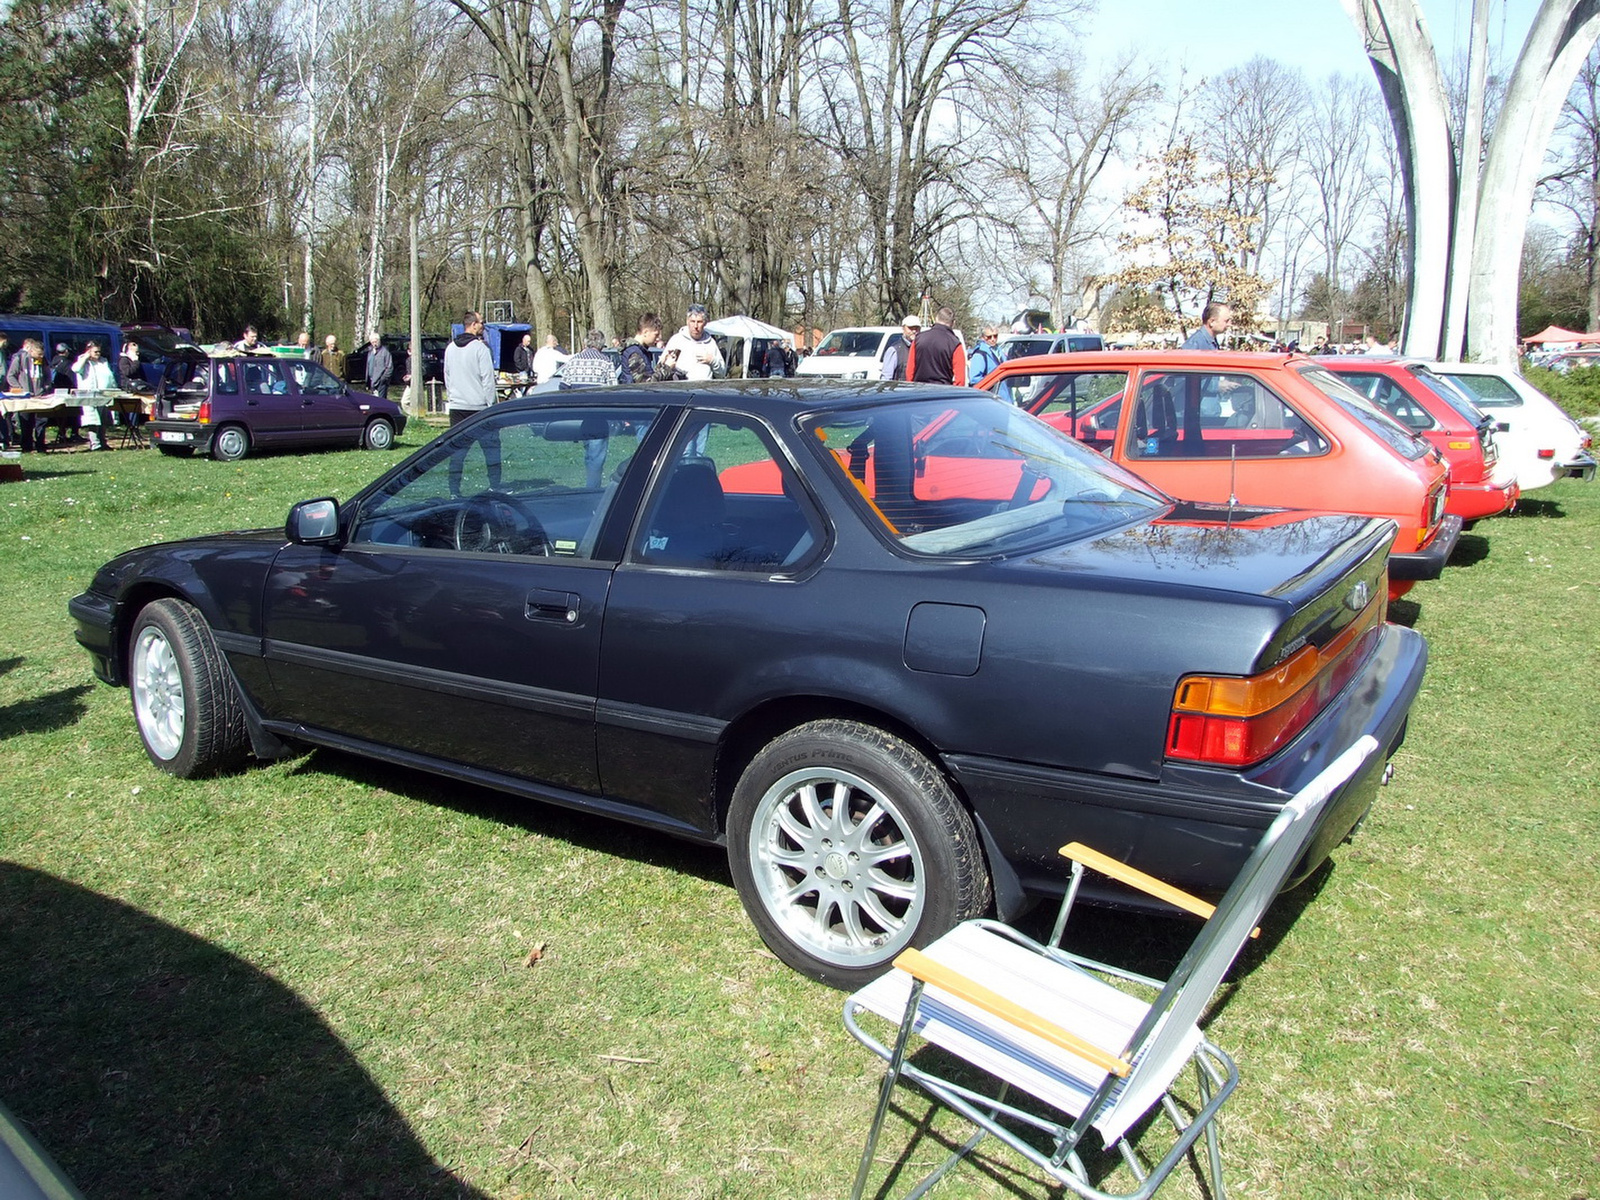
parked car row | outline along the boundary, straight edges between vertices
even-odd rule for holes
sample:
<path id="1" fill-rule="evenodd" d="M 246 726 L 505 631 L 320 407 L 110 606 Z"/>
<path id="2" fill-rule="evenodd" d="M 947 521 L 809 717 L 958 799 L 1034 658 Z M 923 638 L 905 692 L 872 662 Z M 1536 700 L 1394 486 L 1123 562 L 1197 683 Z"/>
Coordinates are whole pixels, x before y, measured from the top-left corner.
<path id="1" fill-rule="evenodd" d="M 1347 512 L 1393 519 L 1397 528 L 1389 560 L 1390 598 L 1404 595 L 1416 582 L 1439 577 L 1464 525 L 1510 509 L 1522 493 L 1563 475 L 1594 476 L 1589 438 L 1553 404 L 1518 378 L 1482 366 L 1438 365 L 1364 356 L 1309 357 L 1234 352 L 1140 350 L 1040 356 L 1006 361 L 978 383 L 1068 433 L 1172 495 L 1195 501 Z M 1496 397 L 1493 413 L 1481 409 L 1483 394 Z"/>

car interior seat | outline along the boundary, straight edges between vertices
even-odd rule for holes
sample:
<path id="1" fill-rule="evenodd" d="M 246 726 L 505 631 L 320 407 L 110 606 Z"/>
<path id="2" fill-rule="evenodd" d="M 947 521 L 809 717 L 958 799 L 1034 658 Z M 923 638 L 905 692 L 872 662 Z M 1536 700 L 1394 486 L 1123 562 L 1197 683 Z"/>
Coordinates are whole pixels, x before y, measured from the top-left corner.
<path id="1" fill-rule="evenodd" d="M 714 464 L 709 459 L 683 458 L 676 463 L 648 524 L 641 549 L 641 560 L 656 565 L 696 567 L 718 566 L 723 547 L 725 498 Z"/>

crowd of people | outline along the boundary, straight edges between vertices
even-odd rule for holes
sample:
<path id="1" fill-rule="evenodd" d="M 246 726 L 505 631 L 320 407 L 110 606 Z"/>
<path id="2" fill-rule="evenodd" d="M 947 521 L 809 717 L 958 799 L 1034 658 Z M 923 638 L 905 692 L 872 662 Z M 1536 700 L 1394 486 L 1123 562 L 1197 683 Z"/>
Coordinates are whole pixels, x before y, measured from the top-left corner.
<path id="1" fill-rule="evenodd" d="M 138 392 L 148 390 L 139 368 L 138 344 L 125 342 L 119 363 L 113 364 L 100 340 L 89 340 L 75 357 L 67 343 L 56 343 L 54 357 L 47 357 L 44 343 L 39 338 L 27 337 L 13 353 L 4 334 L 0 334 L 0 363 L 4 363 L 6 392 L 26 399 L 71 392 L 88 392 L 103 396 L 123 390 Z M 63 405 L 53 410 L 0 411 L 0 450 L 28 453 L 85 446 L 95 450 L 111 449 L 109 434 L 119 421 L 136 422 L 138 413 L 121 413 L 112 405 Z"/>

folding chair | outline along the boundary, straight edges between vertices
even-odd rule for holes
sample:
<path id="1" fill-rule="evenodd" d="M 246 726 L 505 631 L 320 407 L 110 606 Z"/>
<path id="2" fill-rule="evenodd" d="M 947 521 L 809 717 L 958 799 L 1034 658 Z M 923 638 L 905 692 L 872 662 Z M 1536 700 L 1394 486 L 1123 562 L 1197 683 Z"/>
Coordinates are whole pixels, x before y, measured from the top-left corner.
<path id="1" fill-rule="evenodd" d="M 1198 1023 L 1226 972 L 1298 861 L 1330 798 L 1359 773 L 1378 743 L 1365 735 L 1284 806 L 1216 907 L 1074 842 L 1060 851 L 1073 862 L 1069 884 L 1049 945 L 1040 943 L 996 921 L 965 921 L 922 951 L 908 950 L 895 959 L 895 968 L 848 998 L 843 1012 L 846 1028 L 889 1064 L 851 1198 L 861 1200 L 896 1082 L 909 1081 L 973 1123 L 978 1131 L 906 1195 L 915 1200 L 992 1133 L 1069 1190 L 1086 1197 L 1148 1198 L 1205 1135 L 1212 1196 L 1224 1197 L 1216 1116 L 1239 1080 L 1230 1056 L 1204 1038 Z M 1205 918 L 1205 925 L 1165 983 L 1069 953 L 1059 945 L 1086 866 Z M 1136 1146 L 1154 1136 L 1159 1121 L 1144 1119 L 1157 1107 L 1173 1128 L 1169 1146 L 1154 1163 Z M 861 1027 L 867 1013 L 898 1027 L 891 1047 Z M 1195 1066 L 1196 1101 L 1187 1105 L 1174 1092 L 1181 1073 L 1191 1062 Z M 1120 1192 L 1101 1189 L 1125 1165 L 1134 1185 Z M 913 1035 L 945 1052 L 908 1057 Z M 977 1091 L 974 1069 L 992 1080 L 989 1091 Z M 1080 1151 L 1093 1150 L 1094 1175 Z"/>

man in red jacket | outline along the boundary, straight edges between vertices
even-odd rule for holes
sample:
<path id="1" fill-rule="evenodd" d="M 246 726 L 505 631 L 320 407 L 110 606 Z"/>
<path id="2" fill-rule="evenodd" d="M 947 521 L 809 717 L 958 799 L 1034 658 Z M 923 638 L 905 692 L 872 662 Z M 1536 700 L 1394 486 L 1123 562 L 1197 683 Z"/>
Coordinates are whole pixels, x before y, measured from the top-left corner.
<path id="1" fill-rule="evenodd" d="M 928 382 L 966 386 L 967 375 L 964 349 L 959 335 L 953 330 L 954 312 L 948 305 L 938 309 L 934 325 L 917 336 L 910 349 L 908 363 L 907 378 L 919 382 Z"/>

